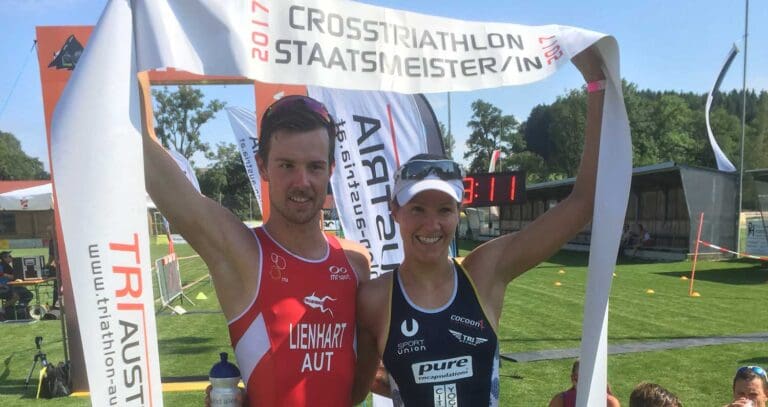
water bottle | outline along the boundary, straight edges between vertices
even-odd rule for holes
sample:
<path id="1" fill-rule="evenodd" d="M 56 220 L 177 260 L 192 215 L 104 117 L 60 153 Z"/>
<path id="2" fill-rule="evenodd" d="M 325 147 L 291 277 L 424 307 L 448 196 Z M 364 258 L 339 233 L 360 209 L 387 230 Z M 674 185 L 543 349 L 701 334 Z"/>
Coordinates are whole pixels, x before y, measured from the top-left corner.
<path id="1" fill-rule="evenodd" d="M 240 391 L 238 384 L 240 380 L 240 370 L 233 364 L 228 362 L 228 354 L 225 352 L 220 352 L 220 362 L 213 365 L 209 373 L 209 377 L 212 388 L 210 393 L 211 407 L 228 406 L 226 407 L 238 406 L 237 398 Z"/>

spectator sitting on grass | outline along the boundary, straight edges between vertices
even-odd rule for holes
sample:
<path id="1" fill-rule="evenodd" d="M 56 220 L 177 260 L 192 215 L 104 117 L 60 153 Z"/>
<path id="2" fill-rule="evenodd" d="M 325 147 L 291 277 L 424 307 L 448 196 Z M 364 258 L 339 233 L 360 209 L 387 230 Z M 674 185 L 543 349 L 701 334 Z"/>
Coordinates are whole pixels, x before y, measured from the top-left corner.
<path id="1" fill-rule="evenodd" d="M 682 407 L 682 404 L 675 394 L 655 383 L 642 382 L 634 388 L 630 396 L 629 407 Z"/>
<path id="2" fill-rule="evenodd" d="M 766 407 L 766 402 L 768 399 L 768 378 L 764 369 L 759 366 L 745 366 L 738 369 L 734 378 L 732 387 L 733 393 L 733 401 L 725 407 Z"/>
<path id="3" fill-rule="evenodd" d="M 571 377 L 572 387 L 569 389 L 554 396 L 549 403 L 549 407 L 575 407 L 576 403 L 576 390 L 578 378 L 579 360 L 576 360 L 573 364 L 570 377 Z M 617 398 L 613 396 L 609 386 L 607 392 L 607 407 L 620 407 L 620 403 Z"/>

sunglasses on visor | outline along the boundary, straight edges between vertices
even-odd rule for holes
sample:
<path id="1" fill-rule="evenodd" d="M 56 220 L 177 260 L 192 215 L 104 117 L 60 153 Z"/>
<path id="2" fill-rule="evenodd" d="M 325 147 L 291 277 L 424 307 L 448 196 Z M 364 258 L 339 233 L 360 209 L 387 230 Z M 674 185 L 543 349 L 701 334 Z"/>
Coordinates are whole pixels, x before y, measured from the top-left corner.
<path id="1" fill-rule="evenodd" d="M 395 181 L 406 180 L 421 180 L 432 174 L 443 180 L 458 180 L 463 179 L 463 172 L 458 164 L 450 160 L 414 160 L 406 163 L 398 170 L 395 176 Z"/>
<path id="2" fill-rule="evenodd" d="M 737 370 L 737 374 L 742 374 L 748 371 L 751 371 L 756 374 L 762 377 L 764 381 L 768 381 L 768 376 L 766 372 L 762 367 L 758 366 L 743 366 Z"/>
<path id="3" fill-rule="evenodd" d="M 307 96 L 299 95 L 290 95 L 280 99 L 268 107 L 263 116 L 263 120 L 266 120 L 273 115 L 290 110 L 303 107 L 317 114 L 328 124 L 333 124 L 329 113 L 325 106 L 320 102 Z"/>

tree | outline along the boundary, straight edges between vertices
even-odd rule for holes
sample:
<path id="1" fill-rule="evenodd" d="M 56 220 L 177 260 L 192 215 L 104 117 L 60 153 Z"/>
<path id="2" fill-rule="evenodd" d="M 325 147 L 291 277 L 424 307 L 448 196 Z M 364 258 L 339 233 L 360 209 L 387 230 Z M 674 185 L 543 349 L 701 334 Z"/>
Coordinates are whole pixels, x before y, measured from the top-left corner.
<path id="1" fill-rule="evenodd" d="M 258 205 L 255 201 L 251 186 L 237 146 L 231 143 L 218 143 L 217 151 L 213 158 L 216 162 L 213 166 L 203 171 L 198 171 L 198 178 L 202 193 L 218 202 L 229 209 L 242 219 L 248 219 L 252 217 L 261 218 Z"/>
<path id="2" fill-rule="evenodd" d="M 443 138 L 443 142 L 446 155 L 448 158 L 453 159 L 453 153 L 455 149 L 455 139 L 452 133 L 448 131 L 448 130 L 441 121 L 439 124 L 440 133 Z"/>
<path id="3" fill-rule="evenodd" d="M 166 148 L 172 147 L 188 159 L 197 151 L 205 153 L 207 158 L 213 157 L 209 152 L 210 148 L 209 144 L 201 141 L 200 136 L 200 127 L 215 116 L 226 104 L 214 98 L 204 106 L 202 91 L 187 85 L 180 85 L 175 92 L 169 91 L 168 87 L 164 87 L 162 91 L 155 90 L 151 91 L 155 99 L 157 108 L 154 113 L 157 124 L 155 128 L 156 134 Z"/>
<path id="4" fill-rule="evenodd" d="M 739 150 L 739 139 L 741 132 L 739 118 L 729 113 L 722 107 L 712 108 L 710 115 L 710 122 L 713 134 L 718 144 L 725 155 L 735 166 L 738 166 Z M 698 146 L 697 151 L 697 157 L 693 163 L 700 166 L 717 168 L 716 161 L 708 138 L 705 120 L 696 121 L 694 135 L 701 137 L 696 137 Z"/>
<path id="5" fill-rule="evenodd" d="M 464 155 L 464 159 L 472 157 L 469 172 L 487 172 L 493 150 L 500 149 L 503 155 L 507 156 L 514 152 L 524 151 L 525 143 L 518 131 L 519 124 L 513 115 L 503 115 L 499 108 L 482 100 L 477 100 L 471 104 L 473 112 L 472 118 L 467 124 L 471 131 L 467 144 L 468 151 Z"/>
<path id="6" fill-rule="evenodd" d="M 537 105 L 531 111 L 527 120 L 520 125 L 520 131 L 523 135 L 527 150 L 540 156 L 545 160 L 548 160 L 552 149 L 551 141 L 549 137 L 549 125 L 551 122 L 551 114 L 552 110 L 550 105 Z"/>
<path id="7" fill-rule="evenodd" d="M 12 133 L 0 131 L 0 180 L 20 180 L 43 179 L 50 179 L 50 175 L 45 171 L 42 163 L 39 159 L 28 156 L 22 149 L 19 141 Z"/>
<path id="8" fill-rule="evenodd" d="M 571 90 L 566 96 L 558 97 L 553 106 L 550 114 L 549 133 L 550 150 L 549 163 L 549 169 L 554 179 L 559 179 L 576 175 L 580 161 L 583 147 L 586 118 L 586 93 L 580 89 Z"/>
<path id="9" fill-rule="evenodd" d="M 526 171 L 526 182 L 530 184 L 552 180 L 551 174 L 544 159 L 536 153 L 531 151 L 522 151 L 511 156 L 502 158 L 502 168 L 512 170 L 517 170 Z"/>
<path id="10" fill-rule="evenodd" d="M 656 104 L 654 111 L 655 122 L 657 126 L 656 133 L 656 144 L 659 151 L 660 161 L 673 161 L 684 164 L 694 164 L 697 143 L 693 136 L 693 112 L 681 96 L 669 93 L 662 96 Z"/>

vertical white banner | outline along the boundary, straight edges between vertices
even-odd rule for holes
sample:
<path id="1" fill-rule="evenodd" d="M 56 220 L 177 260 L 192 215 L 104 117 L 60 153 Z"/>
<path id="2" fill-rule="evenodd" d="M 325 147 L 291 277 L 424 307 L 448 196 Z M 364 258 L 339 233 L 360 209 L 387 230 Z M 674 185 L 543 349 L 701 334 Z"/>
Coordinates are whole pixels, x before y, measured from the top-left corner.
<path id="1" fill-rule="evenodd" d="M 140 117 L 130 2 L 126 0 L 113 0 L 107 6 L 56 108 L 52 123 L 52 171 L 55 183 L 56 201 L 60 216 L 85 358 L 92 406 L 163 406 L 150 265 L 144 179 L 142 175 L 142 147 L 140 133 Z"/>
<path id="2" fill-rule="evenodd" d="M 256 162 L 256 154 L 258 150 L 257 124 L 254 112 L 241 107 L 227 107 L 226 109 L 229 119 L 245 169 L 254 193 L 261 213 L 263 212 L 261 193 L 261 183 L 258 166 Z"/>
<path id="3" fill-rule="evenodd" d="M 710 125 L 710 112 L 715 92 L 719 90 L 720 85 L 734 59 L 739 51 L 738 47 L 734 44 L 729 52 L 718 76 L 707 98 L 705 106 L 705 119 L 708 136 L 713 153 L 715 157 L 718 168 L 721 171 L 735 172 L 736 168 L 730 161 L 721 149 L 715 138 Z"/>
<path id="4" fill-rule="evenodd" d="M 400 163 L 404 162 L 414 155 L 427 151 L 427 136 L 412 95 L 405 95 L 393 93 L 348 91 L 315 87 L 308 87 L 308 95 L 324 103 L 340 125 L 335 152 L 336 168 L 331 181 L 336 205 L 344 232 L 345 238 L 357 241 L 364 245 L 371 253 L 371 276 L 375 277 L 398 266 L 403 257 L 402 246 L 398 227 L 389 211 L 395 172 Z"/>

